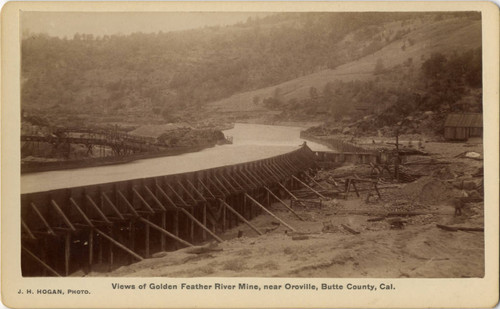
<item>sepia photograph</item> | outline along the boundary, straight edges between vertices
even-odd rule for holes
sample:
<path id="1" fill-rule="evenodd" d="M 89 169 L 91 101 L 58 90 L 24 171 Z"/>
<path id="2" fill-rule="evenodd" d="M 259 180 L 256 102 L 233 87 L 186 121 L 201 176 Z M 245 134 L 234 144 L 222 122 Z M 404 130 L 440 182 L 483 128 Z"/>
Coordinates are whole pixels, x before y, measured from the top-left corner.
<path id="1" fill-rule="evenodd" d="M 485 225 L 486 210 L 499 205 L 485 202 L 485 102 L 484 22 L 482 10 L 292 11 L 273 10 L 143 11 L 19 10 L 19 134 L 19 151 L 19 206 L 17 233 L 13 235 L 20 278 L 78 278 L 80 282 L 96 279 L 164 278 L 144 285 L 147 290 L 331 291 L 395 293 L 396 285 L 390 281 L 338 281 L 330 279 L 482 279 L 487 275 Z M 88 286 L 75 290 L 52 286 L 16 287 L 20 295 L 95 294 Z M 112 281 L 109 291 L 144 288 L 136 281 Z M 292 278 L 288 281 L 227 281 L 223 278 Z M 319 283 L 302 280 L 320 277 Z"/>

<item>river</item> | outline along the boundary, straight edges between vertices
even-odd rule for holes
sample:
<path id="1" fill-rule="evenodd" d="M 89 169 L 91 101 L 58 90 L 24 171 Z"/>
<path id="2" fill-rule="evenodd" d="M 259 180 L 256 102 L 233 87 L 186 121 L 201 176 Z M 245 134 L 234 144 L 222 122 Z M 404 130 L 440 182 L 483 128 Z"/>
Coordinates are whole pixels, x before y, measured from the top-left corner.
<path id="1" fill-rule="evenodd" d="M 304 128 L 250 124 L 241 124 L 237 123 L 233 129 L 224 131 L 225 136 L 233 136 L 233 144 L 216 146 L 197 152 L 165 157 L 147 159 L 134 161 L 129 163 L 96 167 L 25 174 L 21 176 L 21 194 L 95 184 L 181 173 L 246 162 L 272 157 L 295 150 L 305 141 L 300 138 L 300 131 Z M 320 151 L 329 150 L 326 146 L 311 142 L 306 143 L 311 149 Z"/>

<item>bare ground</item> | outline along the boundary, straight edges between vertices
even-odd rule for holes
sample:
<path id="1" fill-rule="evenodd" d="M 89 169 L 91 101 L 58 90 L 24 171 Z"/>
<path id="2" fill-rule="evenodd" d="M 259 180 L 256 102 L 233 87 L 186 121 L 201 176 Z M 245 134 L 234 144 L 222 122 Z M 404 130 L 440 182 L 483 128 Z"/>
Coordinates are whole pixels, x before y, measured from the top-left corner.
<path id="1" fill-rule="evenodd" d="M 270 210 L 297 230 L 293 232 L 281 225 L 272 217 L 264 213 L 250 221 L 261 231 L 268 231 L 260 237 L 246 225 L 241 224 L 222 235 L 224 242 L 213 246 L 213 250 L 201 254 L 191 253 L 189 249 L 161 253 L 150 259 L 130 265 L 121 267 L 110 273 L 102 274 L 91 272 L 90 276 L 161 277 L 334 277 L 439 278 L 484 277 L 484 232 L 444 231 L 435 224 L 474 227 L 483 227 L 484 221 L 483 201 L 467 203 L 462 216 L 454 216 L 455 210 L 450 200 L 456 192 L 453 183 L 456 179 L 473 179 L 471 175 L 482 165 L 482 161 L 454 157 L 465 150 L 482 152 L 482 145 L 469 145 L 457 143 L 428 143 L 428 149 L 434 159 L 448 160 L 448 169 L 460 173 L 450 173 L 448 179 L 441 179 L 435 176 L 435 167 L 420 168 L 427 175 L 412 183 L 400 184 L 381 190 L 382 198 L 366 201 L 366 193 L 359 198 L 352 192 L 347 199 L 333 199 L 323 202 L 322 208 L 296 208 L 297 213 L 306 221 L 302 221 L 279 204 L 273 204 Z M 391 223 L 395 218 L 387 217 L 379 221 L 366 221 L 392 211 L 409 211 L 421 213 L 420 215 L 403 217 L 403 228 L 394 228 Z M 344 225 L 360 233 L 355 235 L 345 229 Z M 244 234 L 238 239 L 237 233 Z"/>

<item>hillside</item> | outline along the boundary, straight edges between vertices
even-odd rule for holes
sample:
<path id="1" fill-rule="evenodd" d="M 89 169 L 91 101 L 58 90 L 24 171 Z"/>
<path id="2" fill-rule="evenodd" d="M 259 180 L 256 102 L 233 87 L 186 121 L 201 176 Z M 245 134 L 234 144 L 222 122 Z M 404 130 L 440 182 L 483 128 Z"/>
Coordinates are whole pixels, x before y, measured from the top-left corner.
<path id="1" fill-rule="evenodd" d="M 235 95 L 209 104 L 213 108 L 222 111 L 240 111 L 267 110 L 262 101 L 258 104 L 252 104 L 255 97 L 262 98 L 274 97 L 276 88 L 280 89 L 283 101 L 287 102 L 292 99 L 301 100 L 309 98 L 311 86 L 321 90 L 328 82 L 343 81 L 343 82 L 373 80 L 377 77 L 374 70 L 378 59 L 382 59 L 384 67 L 391 68 L 404 63 L 411 58 L 415 68 L 421 67 L 422 63 L 434 53 L 441 53 L 445 55 L 451 55 L 458 52 L 481 47 L 481 21 L 462 18 L 451 18 L 432 22 L 422 19 L 412 20 L 403 27 L 408 32 L 396 40 L 386 45 L 378 51 L 332 69 L 327 69 L 268 87 Z M 385 24 L 375 36 L 379 36 L 385 33 L 396 32 L 402 23 L 398 22 Z M 350 34 L 338 44 L 338 49 L 352 50 L 354 34 Z M 372 42 L 363 40 L 360 44 L 370 44 Z"/>
<path id="2" fill-rule="evenodd" d="M 470 12 L 440 13 L 288 13 L 274 14 L 231 26 L 206 28 L 164 33 L 136 33 L 129 35 L 94 36 L 90 34 L 75 34 L 73 38 L 60 38 L 34 33 L 23 33 L 22 50 L 22 107 L 58 125 L 118 125 L 122 126 L 184 122 L 196 125 L 202 122 L 234 121 L 263 119 L 267 121 L 321 121 L 353 113 L 358 105 L 372 105 L 364 111 L 381 112 L 395 103 L 404 95 L 425 94 L 430 92 L 421 66 L 435 54 L 444 55 L 449 60 L 467 57 L 467 65 L 478 59 L 464 54 L 477 55 L 481 42 L 481 23 L 479 14 Z M 467 97 L 476 103 L 480 93 L 467 85 L 456 100 Z M 445 91 L 454 90 L 447 85 Z"/>

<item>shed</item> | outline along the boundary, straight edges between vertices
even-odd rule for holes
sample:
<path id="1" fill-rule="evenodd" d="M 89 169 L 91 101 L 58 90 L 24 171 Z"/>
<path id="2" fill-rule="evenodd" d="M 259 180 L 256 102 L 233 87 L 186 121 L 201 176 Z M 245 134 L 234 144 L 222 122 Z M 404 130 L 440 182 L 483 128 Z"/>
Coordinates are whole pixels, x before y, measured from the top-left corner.
<path id="1" fill-rule="evenodd" d="M 460 114 L 456 113 L 457 114 L 449 114 L 446 119 L 444 127 L 444 135 L 445 139 L 450 140 L 467 140 L 471 137 L 482 137 L 483 131 L 483 118 L 481 113 L 464 113 Z"/>

